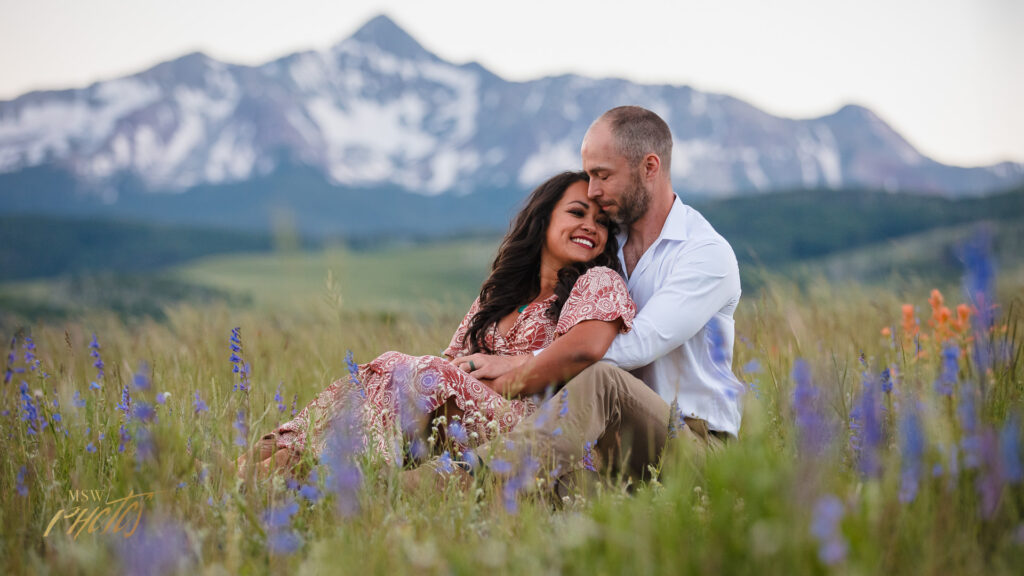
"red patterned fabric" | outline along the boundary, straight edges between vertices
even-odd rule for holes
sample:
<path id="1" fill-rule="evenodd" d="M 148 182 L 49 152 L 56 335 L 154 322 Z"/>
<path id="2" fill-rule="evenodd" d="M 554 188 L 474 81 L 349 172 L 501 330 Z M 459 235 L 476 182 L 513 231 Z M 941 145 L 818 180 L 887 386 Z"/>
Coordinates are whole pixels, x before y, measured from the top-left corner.
<path id="1" fill-rule="evenodd" d="M 277 428 L 278 447 L 298 451 L 311 450 L 318 458 L 325 448 L 329 423 L 358 389 L 366 399 L 358 406 L 364 433 L 363 444 L 389 463 L 395 462 L 402 449 L 403 437 L 418 436 L 427 425 L 425 418 L 451 399 L 465 414 L 463 421 L 469 446 L 511 429 L 537 408 L 537 399 L 531 397 L 507 399 L 457 367 L 446 358 L 433 356 L 414 357 L 397 352 L 386 352 L 371 362 L 358 366 L 357 385 L 350 376 L 337 380 L 322 392 L 293 419 Z M 620 318 L 624 321 L 623 332 L 630 331 L 636 310 L 623 281 L 614 271 L 604 267 L 594 267 L 578 278 L 556 324 L 544 314 L 556 296 L 529 304 L 503 336 L 493 328 L 485 337 L 496 355 L 526 354 L 547 347 L 557 336 L 565 333 L 579 322 L 592 319 L 610 321 Z M 454 335 L 445 355 L 454 358 L 468 353 L 462 341 L 471 320 L 479 309 L 478 299 L 473 304 Z"/>

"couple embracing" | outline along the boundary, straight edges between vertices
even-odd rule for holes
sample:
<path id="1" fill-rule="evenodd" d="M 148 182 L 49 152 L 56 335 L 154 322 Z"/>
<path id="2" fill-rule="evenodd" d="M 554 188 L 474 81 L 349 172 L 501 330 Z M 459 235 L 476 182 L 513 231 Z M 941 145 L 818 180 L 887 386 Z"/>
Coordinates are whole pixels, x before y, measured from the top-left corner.
<path id="1" fill-rule="evenodd" d="M 332 422 L 357 385 L 364 398 L 359 417 L 364 448 L 390 464 L 401 460 L 402 446 L 422 441 L 430 417 L 460 415 L 461 429 L 449 439 L 479 457 L 452 470 L 464 476 L 485 465 L 497 450 L 487 444 L 526 446 L 550 476 L 571 475 L 583 466 L 585 453 L 592 450 L 600 470 L 640 478 L 656 463 L 671 435 L 702 451 L 715 448 L 740 431 L 742 386 L 731 370 L 734 333 L 733 315 L 741 295 L 738 267 L 732 248 L 697 211 L 683 204 L 673 191 L 670 176 L 672 138 L 668 126 L 657 114 L 636 106 L 610 109 L 591 125 L 582 143 L 583 172 L 562 172 L 534 189 L 500 246 L 489 276 L 441 358 L 388 352 L 358 368 L 357 379 L 343 378 L 330 385 L 293 419 L 260 439 L 239 461 L 239 474 L 293 469 L 305 452 L 319 458 L 326 449 Z M 395 421 L 406 411 L 403 402 L 411 402 L 423 417 L 412 426 Z M 413 472 L 437 469 L 436 459 Z M 541 400 L 552 385 L 561 392 Z"/>

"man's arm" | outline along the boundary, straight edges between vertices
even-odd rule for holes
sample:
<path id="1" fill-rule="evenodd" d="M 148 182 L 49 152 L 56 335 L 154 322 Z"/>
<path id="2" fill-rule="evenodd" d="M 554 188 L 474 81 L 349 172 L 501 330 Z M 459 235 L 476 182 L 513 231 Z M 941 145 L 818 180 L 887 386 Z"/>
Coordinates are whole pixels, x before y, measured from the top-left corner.
<path id="1" fill-rule="evenodd" d="M 665 284 L 658 287 L 654 294 L 637 314 L 631 332 L 616 336 L 603 359 L 627 371 L 645 366 L 680 346 L 699 332 L 713 316 L 740 293 L 740 280 L 735 256 L 727 244 L 708 243 L 687 252 L 679 262 Z"/>

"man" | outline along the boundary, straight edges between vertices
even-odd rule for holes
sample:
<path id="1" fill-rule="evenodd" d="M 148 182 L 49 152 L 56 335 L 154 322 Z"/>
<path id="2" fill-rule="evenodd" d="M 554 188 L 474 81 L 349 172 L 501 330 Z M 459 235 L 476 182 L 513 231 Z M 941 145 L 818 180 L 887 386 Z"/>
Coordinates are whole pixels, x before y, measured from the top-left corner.
<path id="1" fill-rule="evenodd" d="M 730 246 L 697 211 L 683 204 L 672 189 L 670 170 L 672 140 L 668 125 L 653 112 L 633 105 L 611 109 L 592 124 L 584 139 L 581 152 L 583 167 L 590 177 L 588 195 L 621 225 L 620 254 L 628 289 L 638 308 L 631 332 L 617 336 L 603 358 L 568 381 L 562 392 L 517 426 L 500 447 L 482 447 L 478 452 L 487 462 L 506 446 L 523 448 L 540 459 L 539 464 L 554 471 L 571 471 L 582 461 L 603 463 L 609 469 L 640 477 L 657 461 L 670 435 L 680 435 L 701 451 L 719 446 L 725 438 L 739 435 L 743 386 L 731 371 L 734 330 L 733 317 L 741 292 L 737 262 Z M 509 380 L 528 369 L 530 379 L 560 380 L 558 367 L 544 361 L 543 350 L 516 371 L 499 375 L 491 385 L 497 390 L 516 389 Z M 519 363 L 514 359 L 494 363 L 495 368 L 473 371 L 474 377 L 491 378 Z M 455 361 L 464 367 L 477 356 Z"/>

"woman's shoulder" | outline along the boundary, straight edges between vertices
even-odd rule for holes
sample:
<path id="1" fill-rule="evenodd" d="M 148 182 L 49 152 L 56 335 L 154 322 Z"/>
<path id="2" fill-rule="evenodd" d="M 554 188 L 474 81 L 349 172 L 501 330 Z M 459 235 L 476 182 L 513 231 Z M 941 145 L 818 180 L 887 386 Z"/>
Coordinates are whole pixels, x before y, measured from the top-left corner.
<path id="1" fill-rule="evenodd" d="M 619 274 L 610 268 L 603 266 L 594 266 L 579 276 L 575 284 L 574 288 L 581 288 L 589 287 L 598 288 L 606 286 L 612 286 L 625 288 L 625 282 Z"/>

